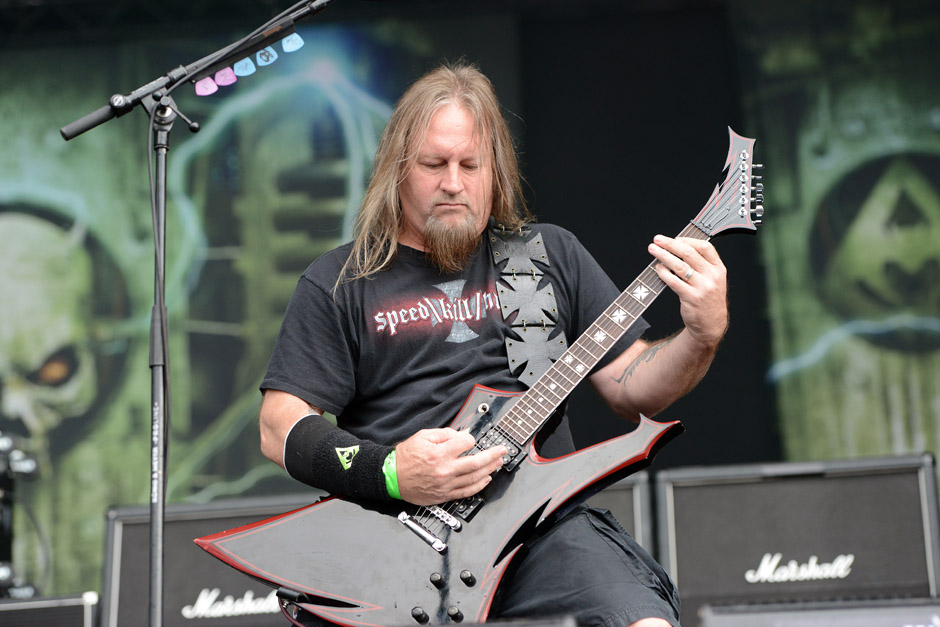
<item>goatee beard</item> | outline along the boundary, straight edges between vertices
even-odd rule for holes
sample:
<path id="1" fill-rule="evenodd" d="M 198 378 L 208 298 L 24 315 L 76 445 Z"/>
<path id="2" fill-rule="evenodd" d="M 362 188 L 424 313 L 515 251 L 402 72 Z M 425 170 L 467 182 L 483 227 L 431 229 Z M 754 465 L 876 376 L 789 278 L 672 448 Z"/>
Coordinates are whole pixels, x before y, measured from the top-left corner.
<path id="1" fill-rule="evenodd" d="M 423 235 L 425 251 L 431 261 L 442 273 L 449 274 L 458 272 L 466 268 L 470 258 L 477 249 L 480 243 L 480 234 L 472 216 L 468 215 L 463 220 L 456 224 L 447 224 L 432 215 L 426 223 Z"/>

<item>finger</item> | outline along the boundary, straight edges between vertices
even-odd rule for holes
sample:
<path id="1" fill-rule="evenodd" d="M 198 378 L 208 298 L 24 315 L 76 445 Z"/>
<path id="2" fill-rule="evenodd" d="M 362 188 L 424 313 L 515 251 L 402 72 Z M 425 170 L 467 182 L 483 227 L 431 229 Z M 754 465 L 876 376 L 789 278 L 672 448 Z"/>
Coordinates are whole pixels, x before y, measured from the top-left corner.
<path id="1" fill-rule="evenodd" d="M 663 263 L 655 265 L 655 270 L 664 283 L 680 296 L 685 293 L 683 290 L 689 289 L 688 281 L 686 280 L 675 271 Z M 689 275 L 689 280 L 694 279 L 694 271 Z M 684 274 L 687 274 L 690 269 L 687 265 Z"/>
<path id="2" fill-rule="evenodd" d="M 455 500 L 472 496 L 484 489 L 492 480 L 491 475 L 486 475 L 478 481 L 469 485 L 455 489 L 449 496 L 448 501 Z"/>
<path id="3" fill-rule="evenodd" d="M 681 280 L 686 280 L 691 277 L 696 268 L 691 264 L 669 251 L 654 244 L 650 244 L 649 251 L 661 263 L 656 266 L 657 271 L 664 280 L 668 279 L 667 275 L 671 274 Z M 667 281 L 667 284 L 672 284 Z"/>
<path id="4" fill-rule="evenodd" d="M 683 259 L 674 251 L 674 245 L 663 241 L 651 243 L 648 249 L 650 253 L 668 268 L 674 271 L 684 263 Z"/>
<path id="5" fill-rule="evenodd" d="M 684 242 L 701 255 L 703 259 L 712 264 L 717 264 L 721 263 L 721 258 L 713 244 L 706 240 L 699 240 L 691 238 L 682 238 Z"/>
<path id="6" fill-rule="evenodd" d="M 460 467 L 455 469 L 456 473 L 452 487 L 456 489 L 477 484 L 482 480 L 491 475 L 502 467 L 503 463 L 501 453 L 505 454 L 505 450 L 501 447 L 459 459 Z M 491 453 L 495 454 L 494 458 L 482 460 Z M 470 464 L 467 462 L 475 462 Z"/>
<path id="7" fill-rule="evenodd" d="M 671 238 L 661 235 L 657 235 L 654 239 L 654 244 L 658 245 L 666 250 L 678 259 L 690 263 L 698 259 L 700 256 L 697 246 L 700 242 L 691 238 L 684 237 L 680 238 Z"/>
<path id="8" fill-rule="evenodd" d="M 480 469 L 489 469 L 488 472 L 491 472 L 502 465 L 502 460 L 509 452 L 505 446 L 496 446 L 491 448 L 480 451 L 470 455 L 462 456 L 459 460 L 458 472 L 465 473 L 470 473 Z"/>
<path id="9" fill-rule="evenodd" d="M 457 454 L 470 448 L 475 440 L 469 432 L 465 431 L 459 431 L 449 427 L 444 428 L 433 428 L 420 430 L 413 437 L 421 439 L 432 444 L 448 446 L 453 448 Z"/>
<path id="10" fill-rule="evenodd" d="M 503 459 L 507 452 L 504 447 L 496 447 L 491 449 L 483 451 L 470 455 L 463 456 L 456 460 L 453 467 L 453 475 L 460 478 L 461 485 L 478 481 L 482 477 L 491 474 L 503 466 Z"/>
<path id="11" fill-rule="evenodd" d="M 451 428 L 447 427 L 448 428 L 435 428 L 423 429 L 417 432 L 415 436 L 419 437 L 430 443 L 439 444 L 450 441 L 459 432 Z"/>
<path id="12" fill-rule="evenodd" d="M 470 450 L 475 444 L 475 438 L 467 431 L 457 431 L 449 428 L 449 439 L 440 442 L 443 448 L 443 452 L 448 456 L 456 457 Z"/>

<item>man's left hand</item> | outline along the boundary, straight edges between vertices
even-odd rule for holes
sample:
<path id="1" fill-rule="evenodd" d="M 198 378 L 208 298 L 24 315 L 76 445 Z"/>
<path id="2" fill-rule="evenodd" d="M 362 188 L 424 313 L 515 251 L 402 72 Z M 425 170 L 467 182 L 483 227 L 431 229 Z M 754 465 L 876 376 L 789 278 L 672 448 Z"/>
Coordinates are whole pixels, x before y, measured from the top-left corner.
<path id="1" fill-rule="evenodd" d="M 654 267 L 663 282 L 676 293 L 680 301 L 680 313 L 686 328 L 694 339 L 708 346 L 716 346 L 728 328 L 727 285 L 726 269 L 713 245 L 707 241 L 688 238 L 671 238 L 658 234 L 649 246 L 649 252 L 661 262 Z"/>

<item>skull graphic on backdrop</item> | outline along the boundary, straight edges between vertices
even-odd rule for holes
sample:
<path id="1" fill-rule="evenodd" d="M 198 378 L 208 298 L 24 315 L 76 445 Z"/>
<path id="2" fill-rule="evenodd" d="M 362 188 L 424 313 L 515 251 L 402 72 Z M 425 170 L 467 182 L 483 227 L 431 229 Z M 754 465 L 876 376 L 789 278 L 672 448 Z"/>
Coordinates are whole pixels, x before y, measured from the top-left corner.
<path id="1" fill-rule="evenodd" d="M 33 449 L 47 460 L 50 434 L 71 418 L 85 414 L 100 393 L 91 333 L 93 325 L 92 282 L 93 264 L 90 251 L 85 247 L 86 231 L 76 224 L 65 228 L 37 215 L 15 212 L 0 213 L 0 228 L 3 232 L 5 245 L 0 251 L 0 258 L 6 271 L 0 275 L 0 292 L 9 296 L 0 302 L 0 432 L 29 440 Z"/>

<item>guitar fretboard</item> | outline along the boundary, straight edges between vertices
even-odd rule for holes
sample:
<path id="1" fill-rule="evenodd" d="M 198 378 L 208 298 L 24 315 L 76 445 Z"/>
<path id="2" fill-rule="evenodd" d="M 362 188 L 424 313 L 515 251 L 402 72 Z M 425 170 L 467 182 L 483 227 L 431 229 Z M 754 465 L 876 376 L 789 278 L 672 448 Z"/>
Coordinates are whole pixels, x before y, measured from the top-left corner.
<path id="1" fill-rule="evenodd" d="M 666 286 L 655 270 L 660 261 L 654 260 L 521 397 L 494 425 L 521 445 L 526 443 L 632 325 L 640 317 Z M 709 239 L 708 235 L 693 224 L 689 224 L 678 236 L 704 240 Z"/>

